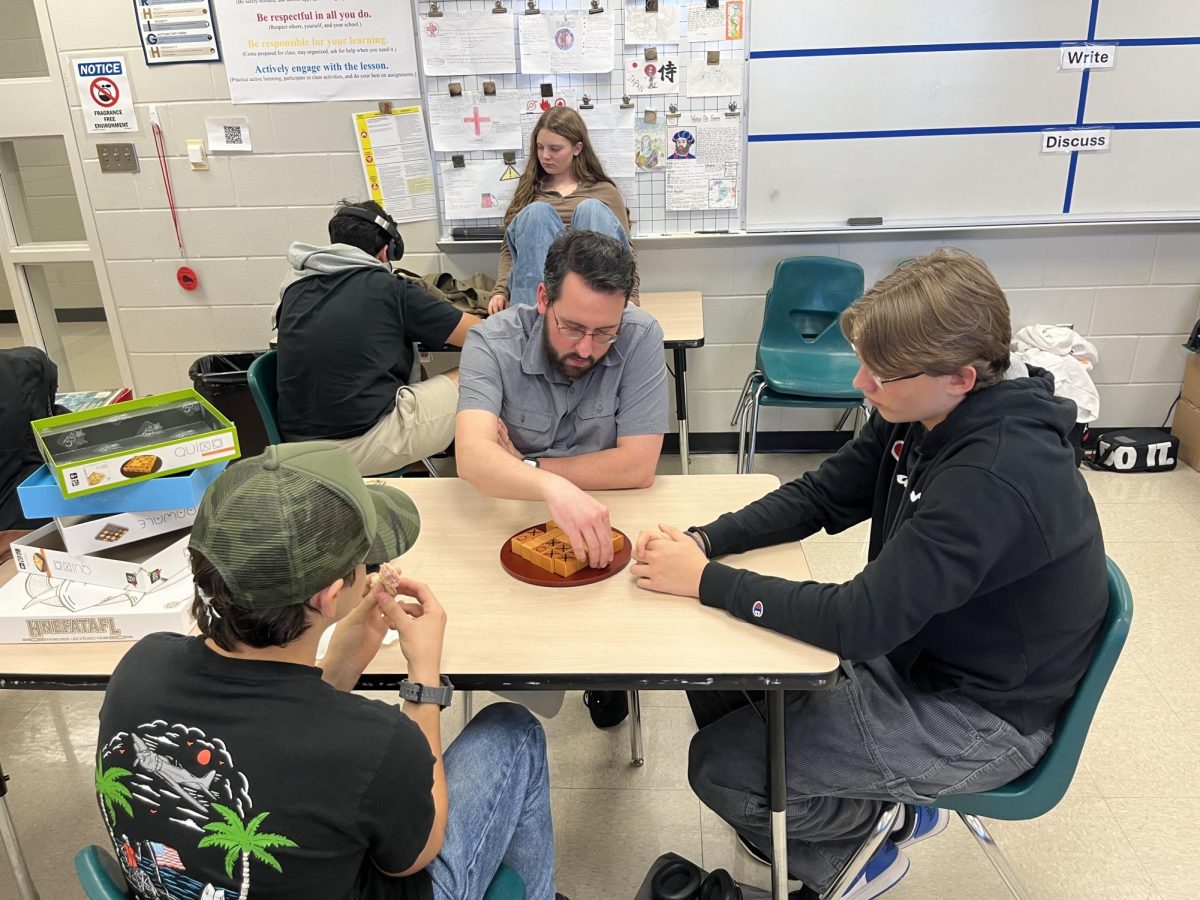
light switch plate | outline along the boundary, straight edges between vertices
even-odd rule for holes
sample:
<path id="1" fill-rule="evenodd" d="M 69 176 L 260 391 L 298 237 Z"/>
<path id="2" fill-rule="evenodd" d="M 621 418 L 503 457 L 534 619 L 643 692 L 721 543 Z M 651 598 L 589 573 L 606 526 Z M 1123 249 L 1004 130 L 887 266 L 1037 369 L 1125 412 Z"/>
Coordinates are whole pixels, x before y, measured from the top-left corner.
<path id="1" fill-rule="evenodd" d="M 140 171 L 140 165 L 134 143 L 103 143 L 96 146 L 101 173 L 136 173 Z"/>

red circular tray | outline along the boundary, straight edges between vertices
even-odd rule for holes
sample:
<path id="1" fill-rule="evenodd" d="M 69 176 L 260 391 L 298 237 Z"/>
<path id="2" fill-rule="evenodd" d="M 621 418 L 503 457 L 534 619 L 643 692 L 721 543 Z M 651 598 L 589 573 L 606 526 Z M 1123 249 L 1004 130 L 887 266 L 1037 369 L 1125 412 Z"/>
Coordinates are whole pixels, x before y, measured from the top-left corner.
<path id="1" fill-rule="evenodd" d="M 619 530 L 613 529 L 624 538 L 624 546 L 614 557 L 610 565 L 602 569 L 585 568 L 569 576 L 558 576 L 543 569 L 514 553 L 511 549 L 511 539 L 531 529 L 527 527 L 519 530 L 504 541 L 500 551 L 500 561 L 503 568 L 513 577 L 523 582 L 539 586 L 559 588 L 592 584 L 606 579 L 620 572 L 626 565 L 631 557 L 632 545 L 629 537 Z"/>

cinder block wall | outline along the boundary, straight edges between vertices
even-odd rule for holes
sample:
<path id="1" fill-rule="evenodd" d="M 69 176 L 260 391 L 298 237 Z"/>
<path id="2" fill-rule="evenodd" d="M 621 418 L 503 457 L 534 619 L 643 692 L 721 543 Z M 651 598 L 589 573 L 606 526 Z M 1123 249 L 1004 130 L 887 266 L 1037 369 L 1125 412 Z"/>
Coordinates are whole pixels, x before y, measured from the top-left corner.
<path id="1" fill-rule="evenodd" d="M 365 193 L 349 117 L 372 103 L 230 105 L 222 65 L 181 65 L 147 69 L 138 48 L 133 16 L 76 0 L 51 0 L 51 15 L 86 175 L 85 194 L 95 213 L 137 390 L 143 393 L 184 386 L 188 364 L 204 353 L 266 346 L 269 313 L 286 267 L 282 257 L 291 240 L 322 242 L 332 206 L 343 196 L 360 197 Z M 644 290 L 699 288 L 705 293 L 706 347 L 689 354 L 690 421 L 693 432 L 726 432 L 737 390 L 752 364 L 765 294 L 777 259 L 792 255 L 823 254 L 853 259 L 864 266 L 868 283 L 939 242 L 960 245 L 987 260 L 1008 292 L 1016 324 L 1069 322 L 1096 342 L 1101 354 L 1102 423 L 1160 424 L 1180 384 L 1185 352 L 1179 346 L 1200 312 L 1200 233 L 1172 233 L 1149 228 L 1118 235 L 894 240 L 802 240 L 706 241 L 697 244 L 645 241 L 639 245 Z M 84 132 L 69 60 L 95 51 L 125 54 L 142 131 L 134 137 L 143 163 L 140 175 L 100 175 L 93 137 Z M 415 271 L 495 271 L 494 250 L 439 253 L 435 221 L 405 225 L 406 267 Z M 210 171 L 192 173 L 185 158 L 185 140 L 204 137 L 205 116 L 245 116 L 250 122 L 254 154 L 210 157 Z M 189 262 L 200 273 L 201 289 L 189 294 L 177 286 L 174 273 L 180 261 L 149 129 L 149 103 L 158 104 Z M 771 410 L 763 417 L 765 430 L 829 428 L 830 413 Z"/>

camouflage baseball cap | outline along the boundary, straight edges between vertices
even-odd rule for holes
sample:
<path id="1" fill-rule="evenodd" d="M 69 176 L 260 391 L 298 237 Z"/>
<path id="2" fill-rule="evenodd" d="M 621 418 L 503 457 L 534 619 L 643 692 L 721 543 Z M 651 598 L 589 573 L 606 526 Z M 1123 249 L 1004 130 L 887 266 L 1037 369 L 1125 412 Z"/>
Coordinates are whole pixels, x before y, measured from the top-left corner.
<path id="1" fill-rule="evenodd" d="M 206 491 L 196 516 L 188 547 L 204 555 L 221 575 L 237 605 L 252 609 L 270 609 L 304 602 L 361 563 L 379 564 L 399 556 L 412 546 L 419 533 L 419 514 L 409 497 L 385 485 L 366 485 L 347 452 L 333 442 L 305 442 L 270 446 L 259 456 L 246 459 L 223 472 Z"/>

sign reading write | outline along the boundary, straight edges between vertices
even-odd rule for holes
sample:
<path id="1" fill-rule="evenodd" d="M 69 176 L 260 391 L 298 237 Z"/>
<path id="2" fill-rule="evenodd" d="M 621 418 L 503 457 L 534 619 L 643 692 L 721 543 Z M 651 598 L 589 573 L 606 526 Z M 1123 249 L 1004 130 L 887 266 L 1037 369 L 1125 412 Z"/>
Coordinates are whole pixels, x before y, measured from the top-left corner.
<path id="1" fill-rule="evenodd" d="M 1096 68 L 1112 68 L 1115 64 L 1117 46 L 1113 44 L 1076 44 L 1060 46 L 1060 70 L 1074 70 Z"/>
<path id="2" fill-rule="evenodd" d="M 108 133 L 135 132 L 139 130 L 126 65 L 122 56 L 100 58 L 78 59 L 72 60 L 86 130 L 90 133 Z"/>
<path id="3" fill-rule="evenodd" d="M 415 97 L 420 96 L 411 4 L 388 0 L 331 0 L 327 3 L 315 3 L 308 0 L 259 0 L 254 4 L 230 0 L 214 0 L 222 28 L 222 42 L 232 103 L 292 102 Z"/>
<path id="4" fill-rule="evenodd" d="M 1077 130 L 1046 131 L 1041 133 L 1041 152 L 1046 153 L 1058 153 L 1101 151 L 1110 149 L 1111 129 L 1083 129 Z"/>

